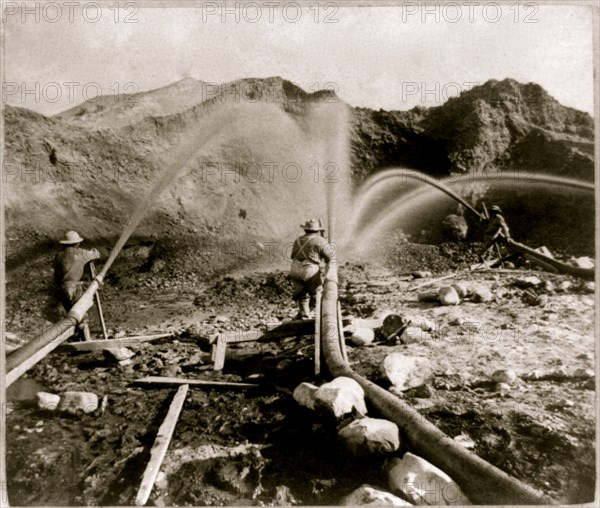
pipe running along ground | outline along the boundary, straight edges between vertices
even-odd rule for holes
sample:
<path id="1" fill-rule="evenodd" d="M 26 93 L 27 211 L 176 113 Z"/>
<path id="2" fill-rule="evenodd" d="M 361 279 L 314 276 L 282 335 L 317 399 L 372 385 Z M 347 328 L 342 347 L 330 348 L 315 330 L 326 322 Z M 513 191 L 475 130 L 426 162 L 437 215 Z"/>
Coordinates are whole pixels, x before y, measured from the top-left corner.
<path id="1" fill-rule="evenodd" d="M 100 285 L 101 277 L 96 277 L 70 310 L 65 318 L 51 326 L 41 334 L 8 355 L 6 359 L 6 384 L 9 385 L 67 339 L 74 334 L 77 325 L 94 304 L 94 296 Z"/>
<path id="2" fill-rule="evenodd" d="M 415 410 L 387 391 L 354 372 L 344 360 L 340 348 L 337 312 L 338 291 L 337 268 L 335 263 L 331 262 L 325 278 L 321 308 L 321 342 L 326 365 L 331 375 L 335 377 L 342 376 L 350 377 L 359 383 L 364 390 L 368 402 L 375 411 L 385 418 L 396 423 L 407 439 L 411 449 L 419 455 L 450 475 L 472 502 L 480 504 L 501 505 L 532 505 L 555 504 L 554 502 L 535 489 L 510 476 L 455 442 Z"/>

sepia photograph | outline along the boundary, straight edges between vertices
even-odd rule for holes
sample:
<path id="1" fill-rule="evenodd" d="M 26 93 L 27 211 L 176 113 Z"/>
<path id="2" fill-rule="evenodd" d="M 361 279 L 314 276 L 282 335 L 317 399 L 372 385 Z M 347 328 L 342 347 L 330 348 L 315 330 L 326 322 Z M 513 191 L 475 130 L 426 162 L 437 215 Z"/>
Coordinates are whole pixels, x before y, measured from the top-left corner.
<path id="1" fill-rule="evenodd" d="M 600 229 L 597 218 L 600 5 L 596 0 L 396 1 L 1 0 L 0 262 L 0 506 L 165 506 L 588 505 L 599 504 L 597 346 L 600 330 L 595 282 Z"/>

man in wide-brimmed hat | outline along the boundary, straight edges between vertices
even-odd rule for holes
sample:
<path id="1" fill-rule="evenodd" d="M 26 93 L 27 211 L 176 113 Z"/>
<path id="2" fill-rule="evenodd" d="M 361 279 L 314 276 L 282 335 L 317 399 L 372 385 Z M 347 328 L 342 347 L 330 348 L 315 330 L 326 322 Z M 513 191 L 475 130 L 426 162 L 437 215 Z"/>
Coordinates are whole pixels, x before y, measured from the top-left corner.
<path id="1" fill-rule="evenodd" d="M 298 302 L 299 311 L 296 319 L 309 319 L 311 303 L 322 284 L 321 269 L 321 263 L 328 263 L 332 260 L 333 250 L 332 246 L 323 236 L 324 229 L 319 219 L 310 219 L 300 226 L 306 233 L 295 240 L 291 253 L 292 263 L 290 271 L 290 277 L 294 286 L 294 300 Z"/>
<path id="2" fill-rule="evenodd" d="M 79 246 L 83 239 L 76 231 L 68 231 L 65 236 L 60 242 L 64 247 L 56 254 L 54 262 L 54 275 L 56 294 L 58 299 L 65 309 L 68 312 L 76 301 L 81 297 L 83 290 L 81 281 L 87 263 L 100 257 L 100 252 L 96 249 L 84 249 Z M 85 340 L 89 340 L 89 330 L 84 318 L 80 324 L 80 329 Z"/>
<path id="3" fill-rule="evenodd" d="M 499 206 L 495 205 L 490 208 L 491 217 L 484 234 L 484 239 L 485 245 L 480 254 L 481 259 L 484 260 L 484 255 L 498 240 L 502 239 L 507 240 L 511 239 L 510 232 L 501 210 Z"/>

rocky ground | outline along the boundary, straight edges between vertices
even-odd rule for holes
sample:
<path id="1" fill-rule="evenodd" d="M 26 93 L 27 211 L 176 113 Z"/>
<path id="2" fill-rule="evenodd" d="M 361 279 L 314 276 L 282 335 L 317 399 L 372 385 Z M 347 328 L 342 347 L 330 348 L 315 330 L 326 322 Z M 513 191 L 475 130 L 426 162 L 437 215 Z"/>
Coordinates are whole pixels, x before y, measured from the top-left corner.
<path id="1" fill-rule="evenodd" d="M 173 336 L 136 347 L 130 365 L 120 365 L 101 353 L 53 352 L 10 388 L 6 421 L 8 492 L 12 505 L 132 505 L 158 427 L 162 423 L 176 389 L 135 385 L 135 380 L 148 375 L 254 382 L 261 387 L 241 390 L 191 388 L 149 503 L 157 505 L 334 505 L 364 482 L 387 489 L 382 460 L 367 462 L 350 459 L 336 440 L 337 428 L 294 401 L 291 393 L 302 380 L 322 384 L 313 374 L 312 337 L 282 339 L 271 343 L 245 343 L 230 347 L 223 372 L 213 372 L 208 338 L 218 331 L 260 329 L 294 315 L 286 273 L 278 269 L 237 271 L 228 276 L 194 277 L 141 269 L 149 252 L 143 246 L 120 262 L 100 293 L 112 337 L 171 331 Z M 396 352 L 429 358 L 434 374 L 422 387 L 400 393 L 405 400 L 454 439 L 458 438 L 484 459 L 562 503 L 591 502 L 595 489 L 595 431 L 594 330 L 594 288 L 570 277 L 535 271 L 528 266 L 515 270 L 469 272 L 466 250 L 425 246 L 403 247 L 405 265 L 401 269 L 366 263 L 347 264 L 340 269 L 340 294 L 345 323 L 361 323 L 375 329 L 375 341 L 359 348 L 348 341 L 349 360 L 354 370 L 389 389 L 379 367 L 386 355 Z M 29 278 L 17 269 L 8 275 L 7 314 L 13 347 L 47 324 L 40 309 L 47 308 L 48 267 L 43 261 L 27 267 Z M 435 278 L 463 268 L 456 277 L 440 284 L 462 281 L 490 289 L 493 299 L 479 304 L 466 297 L 458 306 L 443 306 L 436 302 L 419 302 L 414 287 L 426 280 L 405 275 L 419 259 L 429 260 Z M 43 410 L 36 406 L 35 393 L 41 390 L 59 394 L 69 391 L 93 391 L 104 404 L 91 414 Z M 391 311 L 414 321 L 429 321 L 434 329 L 409 343 L 384 340 L 377 319 Z M 512 369 L 517 377 L 512 383 L 497 383 L 492 374 L 501 369 Z M 94 336 L 100 335 L 93 309 L 90 316 Z"/>

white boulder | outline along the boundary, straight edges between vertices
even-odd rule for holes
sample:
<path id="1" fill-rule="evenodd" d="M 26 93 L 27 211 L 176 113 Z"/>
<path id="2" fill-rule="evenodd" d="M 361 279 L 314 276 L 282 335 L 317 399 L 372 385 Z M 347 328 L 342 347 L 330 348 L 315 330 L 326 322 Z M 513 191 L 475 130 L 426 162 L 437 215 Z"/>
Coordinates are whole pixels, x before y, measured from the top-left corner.
<path id="1" fill-rule="evenodd" d="M 452 286 L 443 287 L 439 288 L 438 293 L 438 297 L 442 305 L 458 305 L 460 302 L 460 298 L 456 290 Z"/>
<path id="2" fill-rule="evenodd" d="M 471 289 L 472 297 L 472 301 L 476 303 L 485 303 L 490 302 L 493 298 L 493 294 L 489 289 L 484 286 L 476 286 Z"/>
<path id="3" fill-rule="evenodd" d="M 433 369 L 430 361 L 424 357 L 417 357 L 405 355 L 401 353 L 391 353 L 385 357 L 380 367 L 383 375 L 398 389 L 403 391 L 420 386 L 430 379 L 433 374 Z"/>
<path id="4" fill-rule="evenodd" d="M 372 329 L 364 328 L 359 328 L 355 330 L 350 338 L 350 340 L 354 345 L 359 346 L 363 346 L 371 344 L 374 341 L 375 337 L 374 331 Z"/>
<path id="5" fill-rule="evenodd" d="M 331 415 L 337 419 L 340 419 L 347 415 L 352 413 L 353 407 L 362 414 L 366 414 L 367 410 L 364 399 L 364 391 L 360 385 L 352 379 L 347 377 L 338 377 L 332 381 L 321 386 L 315 393 L 314 405 L 315 409 Z"/>
<path id="6" fill-rule="evenodd" d="M 407 451 L 401 459 L 396 457 L 388 463 L 387 472 L 389 488 L 393 492 L 401 492 L 416 505 L 467 505 L 471 504 L 456 483 L 445 473 L 422 458 Z"/>
<path id="7" fill-rule="evenodd" d="M 350 494 L 341 499 L 340 506 L 362 506 L 366 505 L 387 506 L 410 506 L 411 504 L 389 492 L 367 484 L 364 484 Z"/>
<path id="8" fill-rule="evenodd" d="M 405 329 L 401 336 L 401 341 L 405 344 L 419 343 L 428 341 L 431 339 L 431 335 L 427 332 L 422 330 L 420 327 L 411 325 Z"/>
<path id="9" fill-rule="evenodd" d="M 293 396 L 294 400 L 300 405 L 309 409 L 314 409 L 315 397 L 316 393 L 319 388 L 311 383 L 303 382 L 294 389 Z"/>
<path id="10" fill-rule="evenodd" d="M 516 381 L 517 377 L 516 373 L 511 369 L 499 369 L 492 374 L 492 380 L 497 383 L 503 383 L 511 385 Z"/>
<path id="11" fill-rule="evenodd" d="M 96 394 L 89 392 L 84 392 L 68 391 L 63 393 L 59 404 L 58 409 L 67 413 L 73 414 L 77 414 L 81 412 L 86 413 L 93 413 L 98 407 L 99 402 L 98 397 Z"/>
<path id="12" fill-rule="evenodd" d="M 387 420 L 371 418 L 359 418 L 343 428 L 338 432 L 338 437 L 349 451 L 356 457 L 360 457 L 386 454 L 398 450 L 400 445 L 399 434 L 399 430 L 396 424 Z"/>
<path id="13" fill-rule="evenodd" d="M 60 401 L 60 396 L 58 395 L 45 392 L 36 392 L 37 405 L 39 409 L 48 410 L 52 411 L 56 409 Z"/>

